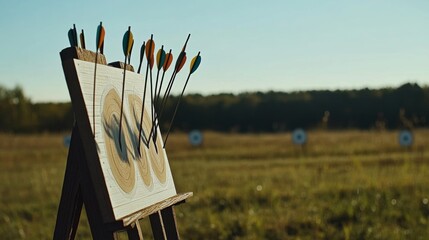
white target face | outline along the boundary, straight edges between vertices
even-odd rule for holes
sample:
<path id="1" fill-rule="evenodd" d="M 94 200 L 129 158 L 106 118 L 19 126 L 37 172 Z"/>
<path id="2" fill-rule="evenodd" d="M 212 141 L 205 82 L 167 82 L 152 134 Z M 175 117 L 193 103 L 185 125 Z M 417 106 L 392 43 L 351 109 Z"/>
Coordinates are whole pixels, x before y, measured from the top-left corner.
<path id="1" fill-rule="evenodd" d="M 402 130 L 399 134 L 398 138 L 399 142 L 400 145 L 404 147 L 408 147 L 412 145 L 413 141 L 413 136 L 411 132 L 407 130 Z"/>
<path id="2" fill-rule="evenodd" d="M 302 129 L 295 129 L 292 133 L 292 141 L 294 144 L 301 145 L 305 144 L 307 140 L 307 136 L 306 132 Z"/>
<path id="3" fill-rule="evenodd" d="M 167 156 L 164 148 L 161 134 L 158 127 L 152 132 L 152 110 L 150 88 L 147 86 L 145 99 L 143 108 L 144 76 L 132 72 L 126 71 L 124 95 L 122 101 L 122 86 L 124 70 L 103 65 L 97 65 L 95 93 L 95 112 L 93 104 L 94 70 L 95 64 L 78 60 L 74 60 L 83 97 L 88 115 L 88 119 L 93 132 L 95 123 L 95 138 L 99 159 L 112 205 L 115 218 L 118 219 L 173 196 L 176 192 Z M 151 132 L 156 137 L 150 137 Z M 121 104 L 122 106 L 122 121 L 121 118 Z M 142 130 L 140 137 L 140 126 Z M 139 135 L 141 140 L 139 145 Z"/>

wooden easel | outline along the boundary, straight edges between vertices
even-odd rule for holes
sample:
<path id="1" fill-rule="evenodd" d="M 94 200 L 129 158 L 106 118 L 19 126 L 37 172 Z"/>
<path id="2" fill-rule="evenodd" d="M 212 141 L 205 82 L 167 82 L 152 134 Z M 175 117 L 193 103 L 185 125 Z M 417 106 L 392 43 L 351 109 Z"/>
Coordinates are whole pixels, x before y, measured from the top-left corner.
<path id="1" fill-rule="evenodd" d="M 83 205 L 84 203 L 93 239 L 116 239 L 115 232 L 122 231 L 126 231 L 128 235 L 129 239 L 143 239 L 142 233 L 139 224 L 139 220 L 149 216 L 154 239 L 179 239 L 179 234 L 177 229 L 175 215 L 173 206 L 184 202 L 188 197 L 192 196 L 192 192 L 177 195 L 155 204 L 118 220 L 114 219 L 110 200 L 106 188 L 106 184 L 102 179 L 102 172 L 100 164 L 94 154 L 96 154 L 96 145 L 94 139 L 82 136 L 82 132 L 86 131 L 90 131 L 90 125 L 77 121 L 74 125 L 68 157 L 66 169 L 53 239 L 74 239 L 75 237 Z M 76 88 L 75 84 L 78 84 L 76 72 L 72 60 L 77 59 L 86 61 L 95 62 L 95 53 L 77 47 L 65 48 L 60 54 L 67 83 L 73 100 L 77 99 L 72 96 L 79 93 L 74 91 Z M 81 114 L 84 109 L 77 107 L 82 105 L 73 103 L 73 111 L 77 114 Z M 99 54 L 97 58 L 98 64 L 106 64 L 105 56 Z"/>

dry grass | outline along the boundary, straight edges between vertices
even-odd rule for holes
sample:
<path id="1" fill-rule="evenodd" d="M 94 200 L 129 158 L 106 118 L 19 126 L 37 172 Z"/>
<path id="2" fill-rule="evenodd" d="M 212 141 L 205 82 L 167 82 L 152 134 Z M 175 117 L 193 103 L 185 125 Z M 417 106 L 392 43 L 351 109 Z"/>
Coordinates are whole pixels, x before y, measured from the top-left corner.
<path id="1" fill-rule="evenodd" d="M 348 131 L 328 132 L 310 132 L 308 145 L 303 148 L 292 145 L 290 134 L 258 134 L 246 135 L 205 132 L 204 147 L 194 148 L 189 145 L 185 134 L 172 135 L 167 148 L 178 192 L 194 191 L 195 196 L 186 203 L 176 208 L 180 232 L 184 239 L 429 239 L 429 181 L 427 176 L 429 168 L 428 130 L 417 130 L 415 134 L 415 145 L 410 149 L 402 149 L 397 145 L 397 132 Z M 26 136 L 0 135 L 0 235 L 4 239 L 51 239 L 54 226 L 64 172 L 67 150 L 63 145 L 63 135 L 30 135 Z M 89 239 L 90 235 L 85 216 L 78 231 L 78 239 Z M 142 221 L 146 239 L 150 239 L 148 222 Z"/>

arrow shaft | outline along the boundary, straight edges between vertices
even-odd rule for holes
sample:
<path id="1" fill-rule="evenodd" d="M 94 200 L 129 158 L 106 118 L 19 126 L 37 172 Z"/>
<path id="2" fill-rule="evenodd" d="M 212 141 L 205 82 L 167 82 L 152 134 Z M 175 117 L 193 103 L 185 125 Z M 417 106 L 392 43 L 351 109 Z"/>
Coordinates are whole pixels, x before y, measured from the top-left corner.
<path id="1" fill-rule="evenodd" d="M 139 137 L 138 148 L 139 154 L 140 152 L 141 139 L 143 128 L 143 120 L 145 105 L 146 90 L 147 86 L 147 80 L 149 68 L 149 61 L 148 61 L 146 69 L 145 81 L 143 95 L 143 99 L 141 115 L 140 122 Z M 144 144 L 148 147 L 148 141 L 146 140 L 147 143 Z"/>
<path id="2" fill-rule="evenodd" d="M 159 100 L 161 91 L 164 78 L 165 74 L 165 71 L 163 71 L 161 78 L 160 84 L 159 86 L 158 93 L 156 95 L 156 99 L 155 104 L 157 108 L 157 113 L 159 110 Z"/>
<path id="3" fill-rule="evenodd" d="M 178 109 L 182 98 L 184 94 L 186 87 L 190 78 L 191 74 L 189 74 L 186 80 L 185 84 L 178 101 L 176 107 L 174 111 L 173 116 L 168 129 L 166 137 L 164 141 L 164 147 L 165 149 L 165 145 L 166 146 L 170 131 L 176 115 Z"/>
<path id="4" fill-rule="evenodd" d="M 167 101 L 167 99 L 171 91 L 172 86 L 176 73 L 174 70 L 173 73 L 168 84 L 163 97 L 161 104 L 161 106 L 159 118 L 157 114 L 157 118 L 152 120 L 152 127 L 151 134 L 148 136 L 151 136 L 154 129 L 155 129 L 159 126 L 160 122 L 161 117 L 162 118 L 164 111 L 165 106 Z"/>
<path id="5" fill-rule="evenodd" d="M 125 56 L 124 65 L 124 69 L 123 80 L 122 89 L 121 106 L 120 116 L 119 129 L 119 145 L 122 152 L 122 128 L 123 110 L 124 93 L 125 87 L 125 79 L 126 75 L 127 61 L 127 56 Z"/>

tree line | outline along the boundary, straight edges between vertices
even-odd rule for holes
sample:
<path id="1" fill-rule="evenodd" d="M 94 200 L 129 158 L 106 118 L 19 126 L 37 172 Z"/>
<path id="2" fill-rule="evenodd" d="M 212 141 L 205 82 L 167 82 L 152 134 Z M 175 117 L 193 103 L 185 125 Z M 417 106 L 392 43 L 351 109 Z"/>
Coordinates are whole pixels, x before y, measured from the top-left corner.
<path id="1" fill-rule="evenodd" d="M 267 92 L 249 92 L 238 94 L 218 94 L 205 96 L 198 94 L 187 95 L 182 99 L 179 110 L 173 125 L 174 130 L 188 131 L 192 129 L 210 130 L 228 132 L 271 132 L 288 131 L 299 127 L 307 129 L 345 129 L 349 128 L 360 129 L 386 129 L 427 127 L 429 118 L 429 87 L 421 87 L 416 84 L 408 83 L 396 88 L 345 90 L 327 90 L 284 92 L 271 91 Z M 0 86 L 0 131 L 17 133 L 26 132 L 55 132 L 70 131 L 73 125 L 74 119 L 71 103 L 33 103 L 24 93 L 22 87 L 17 87 L 10 89 Z M 179 96 L 172 96 L 167 103 L 164 115 L 160 125 L 164 130 L 168 128 L 176 104 Z"/>

